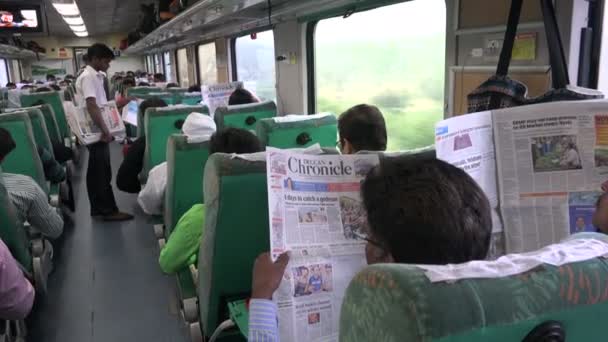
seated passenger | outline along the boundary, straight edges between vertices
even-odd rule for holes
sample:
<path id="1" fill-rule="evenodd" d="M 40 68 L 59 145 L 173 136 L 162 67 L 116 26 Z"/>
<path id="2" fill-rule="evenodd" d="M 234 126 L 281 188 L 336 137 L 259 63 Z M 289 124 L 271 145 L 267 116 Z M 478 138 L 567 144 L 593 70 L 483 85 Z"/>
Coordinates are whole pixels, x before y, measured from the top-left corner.
<path id="1" fill-rule="evenodd" d="M 160 73 L 156 73 L 155 75 L 154 73 L 154 83 L 162 83 L 166 82 L 166 78 L 164 74 Z"/>
<path id="2" fill-rule="evenodd" d="M 135 87 L 135 80 L 131 78 L 124 78 L 120 85 L 120 91 L 117 91 L 115 95 L 115 99 L 117 107 L 120 110 L 131 101 L 135 99 L 134 97 L 128 97 L 127 94 L 129 88 L 134 87 Z"/>
<path id="3" fill-rule="evenodd" d="M 50 87 L 40 87 L 35 90 L 36 93 L 48 92 L 53 91 Z"/>
<path id="4" fill-rule="evenodd" d="M 44 236 L 53 239 L 57 238 L 63 233 L 63 220 L 56 209 L 49 205 L 47 196 L 37 183 L 29 176 L 7 173 L 3 173 L 4 184 L 11 199 L 17 211 L 19 218 L 22 222 L 27 222 Z M 0 164 L 8 154 L 17 147 L 9 132 L 5 128 L 0 128 Z"/>
<path id="5" fill-rule="evenodd" d="M 163 273 L 172 274 L 189 267 L 189 265 L 197 264 L 198 252 L 204 230 L 205 208 L 204 204 L 196 204 L 181 217 L 171 234 L 169 239 L 160 254 L 159 263 Z M 216 133 L 211 137 L 210 144 L 210 154 L 217 153 L 236 153 L 240 154 L 260 152 L 263 148 L 258 138 L 252 133 L 246 130 L 234 128 L 227 128 Z"/>
<path id="6" fill-rule="evenodd" d="M 176 83 L 168 83 L 166 87 L 167 89 L 172 88 L 179 88 L 179 85 Z"/>
<path id="7" fill-rule="evenodd" d="M 131 144 L 119 168 L 116 178 L 116 186 L 122 191 L 129 193 L 139 193 L 141 190 L 141 186 L 139 176 L 143 168 L 143 162 L 146 144 L 146 136 L 141 136 Z M 158 98 L 152 98 L 142 102 L 139 107 L 142 118 L 148 108 L 158 108 L 167 107 L 166 102 Z"/>
<path id="8" fill-rule="evenodd" d="M 149 83 L 145 82 L 138 82 L 140 83 L 136 86 L 141 87 L 149 87 L 150 85 Z"/>
<path id="9" fill-rule="evenodd" d="M 35 292 L 33 286 L 24 275 L 17 262 L 13 257 L 4 242 L 0 240 L 0 273 L 0 320 L 23 320 L 28 316 L 32 308 L 35 296 Z"/>
<path id="10" fill-rule="evenodd" d="M 66 175 L 65 170 L 62 166 L 51 154 L 47 149 L 38 146 L 37 148 L 39 156 L 42 162 L 43 169 L 46 179 L 52 183 L 61 183 L 66 179 Z"/>
<path id="11" fill-rule="evenodd" d="M 255 103 L 259 102 L 259 99 L 250 92 L 248 90 L 241 88 L 239 88 L 234 91 L 229 98 L 229 102 L 228 104 L 229 106 Z"/>
<path id="12" fill-rule="evenodd" d="M 163 211 L 164 197 L 167 179 L 167 163 L 164 162 L 150 169 L 146 185 L 141 191 L 138 196 L 138 202 L 145 213 L 149 215 L 162 215 Z M 202 141 L 210 139 L 212 135 L 216 130 L 216 124 L 210 116 L 199 113 L 191 113 L 186 119 L 182 127 L 182 133 L 190 138 L 195 138 Z"/>
<path id="13" fill-rule="evenodd" d="M 8 82 L 6 85 L 6 88 L 11 89 L 17 89 L 17 88 L 16 84 L 12 82 Z"/>
<path id="14" fill-rule="evenodd" d="M 492 225 L 489 201 L 478 185 L 466 172 L 441 160 L 408 156 L 384 158 L 380 164 L 371 170 L 362 184 L 361 192 L 364 206 L 367 212 L 369 227 L 366 249 L 367 264 L 384 263 L 431 264 L 437 265 L 454 264 L 485 259 L 490 243 Z M 249 341 L 278 341 L 277 306 L 270 298 L 279 286 L 289 259 L 287 254 L 282 254 L 274 264 L 267 252 L 259 256 L 255 262 L 253 270 L 252 299 L 250 303 L 249 332 Z"/>
<path id="15" fill-rule="evenodd" d="M 190 93 L 201 92 L 201 86 L 199 85 L 193 85 L 188 88 L 188 92 Z"/>
<path id="16" fill-rule="evenodd" d="M 339 142 L 339 147 L 342 154 L 353 154 L 362 151 L 385 151 L 387 146 L 387 133 L 385 121 L 381 112 L 377 107 L 363 104 L 352 107 L 341 114 L 338 120 Z"/>
<path id="17" fill-rule="evenodd" d="M 46 77 L 47 84 L 48 83 L 54 83 L 56 82 L 56 78 L 55 76 L 51 74 L 47 74 Z"/>

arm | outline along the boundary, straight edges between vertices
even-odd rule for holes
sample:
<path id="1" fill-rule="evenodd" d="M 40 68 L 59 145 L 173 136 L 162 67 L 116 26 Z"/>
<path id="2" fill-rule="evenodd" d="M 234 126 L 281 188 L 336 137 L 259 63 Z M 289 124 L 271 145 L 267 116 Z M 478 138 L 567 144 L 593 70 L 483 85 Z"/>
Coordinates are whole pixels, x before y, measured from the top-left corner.
<path id="1" fill-rule="evenodd" d="M 280 284 L 289 260 L 288 254 L 284 253 L 273 263 L 269 253 L 264 253 L 257 258 L 254 264 L 253 274 L 252 297 L 250 304 L 249 325 L 249 341 L 279 341 L 277 310 L 276 303 L 272 302 L 272 295 L 278 288 Z"/>
<path id="2" fill-rule="evenodd" d="M 0 239 L 0 319 L 17 320 L 24 319 L 30 312 L 34 301 L 35 293 L 31 284 L 24 276 L 12 255 L 4 243 Z"/>
<path id="3" fill-rule="evenodd" d="M 132 144 L 119 168 L 116 178 L 116 186 L 122 191 L 129 193 L 139 193 L 141 190 L 141 186 L 139 178 L 139 175 L 143 167 L 143 161 L 145 150 L 145 137 L 140 137 Z"/>
<path id="4" fill-rule="evenodd" d="M 93 122 L 101 129 L 102 133 L 102 141 L 107 142 L 111 142 L 111 136 L 109 131 L 103 120 L 100 108 L 98 106 L 95 97 L 87 97 L 86 100 L 86 104 L 87 110 Z"/>
<path id="5" fill-rule="evenodd" d="M 38 185 L 34 183 L 35 194 L 27 213 L 27 221 L 45 236 L 52 239 L 58 238 L 63 233 L 63 220 L 55 208 L 51 207 L 48 202 L 47 196 L 44 192 Z"/>
<path id="6" fill-rule="evenodd" d="M 173 274 L 188 267 L 193 255 L 198 252 L 201 238 L 204 228 L 205 206 L 201 204 L 195 205 L 180 218 L 167 243 L 160 253 L 159 262 L 162 271 L 167 274 Z"/>

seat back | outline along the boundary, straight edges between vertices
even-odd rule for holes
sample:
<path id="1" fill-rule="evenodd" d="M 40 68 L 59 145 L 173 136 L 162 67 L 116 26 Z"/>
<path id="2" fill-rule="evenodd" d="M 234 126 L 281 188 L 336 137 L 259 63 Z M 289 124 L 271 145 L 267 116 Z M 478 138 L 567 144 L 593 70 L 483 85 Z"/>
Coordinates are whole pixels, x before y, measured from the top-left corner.
<path id="1" fill-rule="evenodd" d="M 52 155 L 54 155 L 53 148 L 44 117 L 39 107 L 29 107 L 22 110 L 27 112 L 31 123 L 35 141 L 37 146 L 45 149 Z"/>
<path id="2" fill-rule="evenodd" d="M 173 88 L 168 88 L 164 90 L 166 92 L 171 94 L 173 98 L 173 104 L 182 104 L 182 99 L 188 89 L 186 88 L 180 88 L 177 87 Z"/>
<path id="3" fill-rule="evenodd" d="M 200 203 L 204 203 L 203 193 L 202 189 L 204 168 L 209 156 L 209 141 L 189 143 L 186 136 L 176 134 L 169 137 L 167 145 L 167 183 L 165 195 L 164 215 L 165 231 L 170 234 L 180 218 L 187 211 L 194 205 Z"/>
<path id="4" fill-rule="evenodd" d="M 181 103 L 185 105 L 197 105 L 201 103 L 202 99 L 201 93 L 200 92 L 196 92 L 194 93 L 187 93 L 183 94 L 181 99 Z"/>
<path id="5" fill-rule="evenodd" d="M 143 178 L 146 179 L 149 172 L 154 166 L 166 161 L 167 141 L 170 135 L 181 133 L 181 129 L 175 125 L 178 120 L 185 120 L 188 115 L 193 112 L 203 113 L 208 115 L 208 108 L 205 106 L 180 106 L 160 108 L 149 108 L 146 112 L 144 123 L 146 143 L 146 148 L 144 158 Z"/>
<path id="6" fill-rule="evenodd" d="M 24 110 L 19 112 L 7 113 L 0 115 L 0 126 L 8 130 L 16 144 L 16 148 L 10 153 L 6 157 L 2 162 L 2 167 L 5 172 L 26 175 L 34 179 L 47 194 L 49 191 L 49 186 L 45 178 L 42 163 L 39 156 L 31 122 L 28 115 Z"/>
<path id="7" fill-rule="evenodd" d="M 218 130 L 227 127 L 232 127 L 245 129 L 255 131 L 257 122 L 262 119 L 271 118 L 275 117 L 277 114 L 277 109 L 276 104 L 272 101 L 266 101 L 268 102 L 240 105 L 217 108 L 214 117 Z"/>
<path id="8" fill-rule="evenodd" d="M 423 270 L 416 266 L 403 264 L 389 264 L 369 266 L 357 275 L 349 284 L 342 306 L 340 324 L 340 341 L 369 341 L 373 340 L 396 341 L 474 342 L 481 341 L 509 342 L 514 341 L 546 341 L 542 339 L 525 339 L 533 330 L 544 323 L 552 321 L 560 323 L 564 328 L 568 341 L 601 341 L 606 339 L 606 332 L 603 328 L 603 315 L 608 309 L 608 260 L 601 257 L 555 267 L 545 264 L 523 273 L 501 278 L 463 279 L 447 282 L 431 282 Z M 608 243 L 607 236 L 596 234 L 594 238 Z M 478 271 L 481 267 L 477 261 L 477 267 L 470 265 Z M 503 271 L 503 267 L 493 269 Z"/>
<path id="9" fill-rule="evenodd" d="M 24 228 L 18 218 L 16 210 L 9 196 L 3 180 L 2 172 L 0 170 L 0 238 L 7 246 L 15 259 L 30 272 L 32 272 L 32 257 L 29 248 L 29 242 Z"/>
<path id="10" fill-rule="evenodd" d="M 168 105 L 174 105 L 178 104 L 175 100 L 175 98 L 173 94 L 169 92 L 163 91 L 165 92 L 152 92 L 142 98 L 148 99 L 149 98 L 157 97 L 161 99 Z"/>
<path id="11" fill-rule="evenodd" d="M 337 136 L 337 120 L 335 116 L 330 114 L 321 114 L 317 115 L 293 115 L 259 120 L 256 130 L 261 142 L 266 146 L 281 148 L 298 148 L 307 147 L 317 143 L 327 148 L 336 146 Z"/>
<path id="12" fill-rule="evenodd" d="M 47 92 L 27 94 L 21 94 L 21 103 L 22 107 L 29 107 L 44 104 L 49 104 L 52 108 L 62 137 L 67 138 L 71 136 L 70 128 L 69 128 L 62 100 L 59 92 L 51 91 L 52 92 Z"/>
<path id="13" fill-rule="evenodd" d="M 205 168 L 204 179 L 204 194 L 206 210 L 205 230 L 199 254 L 199 297 L 200 319 L 205 335 L 209 336 L 226 316 L 226 301 L 236 297 L 246 298 L 251 290 L 251 271 L 255 258 L 261 253 L 269 250 L 269 229 L 266 178 L 266 165 L 264 153 L 259 153 L 260 161 L 251 161 L 233 157 L 227 154 L 217 153 L 210 156 Z"/>
<path id="14" fill-rule="evenodd" d="M 49 136 L 49 137 L 53 143 L 58 144 L 56 143 L 62 144 L 63 142 L 62 136 L 57 121 L 55 114 L 51 105 L 47 104 L 44 104 L 39 106 L 31 107 L 29 108 L 39 108 L 43 115 Z"/>
<path id="15" fill-rule="evenodd" d="M 127 96 L 130 97 L 134 97 L 138 98 L 142 95 L 146 95 L 152 92 L 160 92 L 162 88 L 156 87 L 132 87 L 128 89 L 127 90 Z"/>

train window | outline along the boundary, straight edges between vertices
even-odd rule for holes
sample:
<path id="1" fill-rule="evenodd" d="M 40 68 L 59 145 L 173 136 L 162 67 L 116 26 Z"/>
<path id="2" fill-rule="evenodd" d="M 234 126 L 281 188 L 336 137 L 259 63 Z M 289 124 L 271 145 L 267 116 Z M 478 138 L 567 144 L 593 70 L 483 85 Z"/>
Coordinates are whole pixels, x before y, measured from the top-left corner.
<path id="1" fill-rule="evenodd" d="M 181 87 L 189 87 L 190 85 L 188 71 L 188 60 L 187 51 L 186 47 L 181 49 L 177 50 L 177 64 L 178 76 L 179 82 Z"/>
<path id="2" fill-rule="evenodd" d="M 171 52 L 165 52 L 163 56 L 164 66 L 164 73 L 166 77 L 167 82 L 173 82 L 172 75 L 173 75 L 171 58 L 170 53 Z"/>
<path id="3" fill-rule="evenodd" d="M 154 72 L 157 73 L 161 73 L 163 72 L 161 59 L 162 61 L 162 56 L 159 54 L 155 54 L 154 57 Z"/>
<path id="4" fill-rule="evenodd" d="M 216 48 L 215 43 L 207 43 L 209 44 L 198 45 L 198 59 L 199 77 L 200 83 L 208 85 L 217 83 L 217 75 L 216 52 Z"/>
<path id="5" fill-rule="evenodd" d="M 316 111 L 340 114 L 350 107 L 362 103 L 377 105 L 384 115 L 387 124 L 389 150 L 401 150 L 431 145 L 434 141 L 434 124 L 443 118 L 446 29 L 446 13 L 445 0 L 416 0 L 354 14 L 347 18 L 340 17 L 318 21 L 314 35 L 316 98 Z"/>
<path id="6" fill-rule="evenodd" d="M 13 61 L 12 59 L 13 77 L 11 78 L 13 81 L 14 82 L 19 81 L 23 78 L 22 75 L 21 63 L 20 60 L 14 59 Z"/>
<path id="7" fill-rule="evenodd" d="M 10 79 L 8 69 L 7 59 L 0 59 L 0 86 L 4 87 L 8 83 Z"/>
<path id="8" fill-rule="evenodd" d="M 235 46 L 237 79 L 244 82 L 244 87 L 254 92 L 261 100 L 276 100 L 276 91 L 274 37 L 273 31 L 269 30 L 252 35 L 243 36 L 236 39 Z"/>
<path id="9" fill-rule="evenodd" d="M 154 60 L 152 55 L 148 55 L 150 56 L 147 56 L 148 64 L 148 68 L 147 72 L 153 74 L 154 72 Z"/>

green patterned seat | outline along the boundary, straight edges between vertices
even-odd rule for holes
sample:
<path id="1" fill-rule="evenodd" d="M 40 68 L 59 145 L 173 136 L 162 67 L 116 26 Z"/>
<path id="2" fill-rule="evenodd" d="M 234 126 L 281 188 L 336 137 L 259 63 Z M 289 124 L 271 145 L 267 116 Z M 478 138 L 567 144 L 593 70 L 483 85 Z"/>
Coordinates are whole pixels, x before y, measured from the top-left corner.
<path id="1" fill-rule="evenodd" d="M 169 137 L 167 145 L 167 184 L 165 196 L 164 217 L 166 236 L 170 235 L 181 216 L 195 204 L 204 202 L 202 187 L 203 181 L 203 174 L 205 165 L 209 156 L 209 141 L 189 143 L 185 135 L 176 134 Z"/>
<path id="2" fill-rule="evenodd" d="M 199 302 L 201 326 L 205 336 L 209 337 L 223 320 L 227 318 L 227 300 L 234 298 L 246 298 L 250 292 L 251 280 L 251 271 L 254 261 L 258 254 L 269 250 L 269 232 L 266 178 L 266 165 L 264 153 L 257 154 L 259 161 L 250 161 L 232 157 L 228 154 L 216 153 L 209 157 L 204 174 L 204 192 L 206 211 L 205 232 L 199 253 Z"/>
<path id="3" fill-rule="evenodd" d="M 137 86 L 139 87 L 132 87 L 128 89 L 127 90 L 127 96 L 139 98 L 142 95 L 146 95 L 152 92 L 160 92 L 162 88 L 156 87 L 141 87 Z"/>
<path id="4" fill-rule="evenodd" d="M 317 143 L 327 148 L 336 146 L 337 136 L 337 120 L 335 116 L 330 114 L 322 115 L 304 115 L 280 117 L 259 120 L 256 130 L 257 134 L 264 146 L 268 146 L 280 148 L 296 148 L 307 147 Z"/>
<path id="5" fill-rule="evenodd" d="M 31 123 L 35 141 L 37 146 L 46 149 L 53 156 L 53 149 L 49 133 L 47 128 L 45 119 L 39 106 L 37 107 L 32 107 L 24 108 L 17 110 L 8 111 L 6 112 L 23 111 L 27 112 Z"/>
<path id="6" fill-rule="evenodd" d="M 502 278 L 466 279 L 450 282 L 431 283 L 422 269 L 412 265 L 398 264 L 382 264 L 367 267 L 352 280 L 347 290 L 342 306 L 340 322 L 340 341 L 346 342 L 367 341 L 473 342 L 478 341 L 506 342 L 521 341 L 537 326 L 548 321 L 556 321 L 563 324 L 568 341 L 606 341 L 606 332 L 603 328 L 605 314 L 608 310 L 608 260 L 600 257 L 559 267 L 543 265 L 525 273 Z M 593 237 L 608 243 L 608 238 L 601 234 L 585 234 L 585 238 Z"/>
<path id="7" fill-rule="evenodd" d="M 195 112 L 209 115 L 208 107 L 204 106 L 187 106 L 179 105 L 175 106 L 162 108 L 149 108 L 146 112 L 144 120 L 144 130 L 146 141 L 146 148 L 144 156 L 144 163 L 142 179 L 147 180 L 148 174 L 153 167 L 166 161 L 167 142 L 170 135 L 181 133 L 181 129 L 176 126 L 177 120 L 185 120 L 190 113 Z"/>
<path id="8" fill-rule="evenodd" d="M 16 148 L 3 160 L 2 167 L 5 172 L 26 175 L 32 177 L 48 195 L 50 188 L 48 182 L 46 181 L 41 160 L 37 151 L 37 147 L 31 122 L 28 115 L 24 110 L 19 112 L 7 113 L 0 115 L 0 126 L 8 130 L 16 144 Z"/>
<path id="9" fill-rule="evenodd" d="M 49 136 L 50 140 L 55 144 L 62 144 L 63 140 L 52 106 L 48 104 L 32 107 L 28 108 L 39 108 L 44 116 L 45 122 Z"/>
<path id="10" fill-rule="evenodd" d="M 189 89 L 185 88 L 173 87 L 175 88 L 170 88 L 164 89 L 164 92 L 170 93 L 172 95 L 173 99 L 173 104 L 182 104 L 182 100 L 185 94 L 186 94 L 188 90 Z"/>
<path id="11" fill-rule="evenodd" d="M 60 93 L 52 90 L 51 92 L 46 92 L 27 94 L 21 95 L 21 103 L 22 107 L 29 107 L 44 104 L 49 104 L 52 108 L 62 137 L 70 139 L 72 135 L 68 124 Z"/>
<path id="12" fill-rule="evenodd" d="M 264 119 L 276 117 L 277 113 L 276 104 L 272 101 L 266 101 L 268 102 L 232 106 L 226 107 L 220 107 L 216 109 L 214 117 L 218 130 L 228 127 L 232 127 L 245 129 L 255 131 L 257 122 L 262 119 Z"/>

